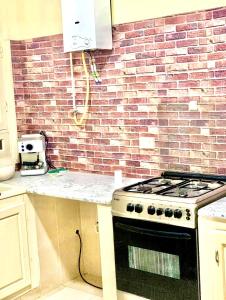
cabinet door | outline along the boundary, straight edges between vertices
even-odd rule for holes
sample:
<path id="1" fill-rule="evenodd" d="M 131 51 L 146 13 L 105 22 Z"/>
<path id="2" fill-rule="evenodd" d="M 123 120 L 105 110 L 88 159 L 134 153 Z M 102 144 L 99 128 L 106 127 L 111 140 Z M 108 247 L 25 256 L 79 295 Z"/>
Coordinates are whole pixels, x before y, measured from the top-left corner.
<path id="1" fill-rule="evenodd" d="M 217 300 L 222 300 L 226 299 L 226 231 L 220 230 L 215 230 L 212 232 L 214 236 L 214 241 L 213 245 L 215 245 L 214 255 L 214 259 L 216 268 L 215 277 L 213 277 L 215 282 L 217 283 L 215 292 L 217 295 Z"/>
<path id="2" fill-rule="evenodd" d="M 7 128 L 6 119 L 6 103 L 3 98 L 1 94 L 1 90 L 0 93 L 0 130 L 5 130 Z"/>
<path id="3" fill-rule="evenodd" d="M 28 244 L 26 222 L 25 205 L 22 201 L 15 204 L 5 205 L 7 206 L 1 206 L 0 211 L 0 300 L 15 293 L 30 285 L 31 283 L 29 260 Z"/>
<path id="4" fill-rule="evenodd" d="M 6 120 L 7 120 L 6 116 L 7 112 L 7 103 L 5 97 L 5 89 L 7 88 L 5 85 L 6 83 L 4 79 L 4 55 L 5 49 L 4 45 L 2 41 L 0 41 L 0 130 L 4 130 L 7 129 L 7 125 Z"/>

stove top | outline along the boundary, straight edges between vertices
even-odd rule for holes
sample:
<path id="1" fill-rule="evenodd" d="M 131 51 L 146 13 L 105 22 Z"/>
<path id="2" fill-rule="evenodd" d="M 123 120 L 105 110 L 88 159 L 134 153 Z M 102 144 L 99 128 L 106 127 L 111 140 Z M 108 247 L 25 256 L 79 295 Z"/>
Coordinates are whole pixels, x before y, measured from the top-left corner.
<path id="1" fill-rule="evenodd" d="M 189 173 L 166 171 L 159 177 L 153 178 L 116 190 L 113 195 L 112 208 L 113 215 L 146 220 L 194 228 L 197 226 L 197 209 L 226 195 L 226 176 L 214 175 L 209 174 Z"/>
<path id="2" fill-rule="evenodd" d="M 226 182 L 205 179 L 199 178 L 201 179 L 188 179 L 190 178 L 184 179 L 174 179 L 170 178 L 158 177 L 159 178 L 154 178 L 146 181 L 137 183 L 127 187 L 123 189 L 125 192 L 129 192 L 145 194 L 154 194 L 172 197 L 187 198 L 191 198 L 198 197 L 202 195 L 215 190 L 225 185 Z"/>

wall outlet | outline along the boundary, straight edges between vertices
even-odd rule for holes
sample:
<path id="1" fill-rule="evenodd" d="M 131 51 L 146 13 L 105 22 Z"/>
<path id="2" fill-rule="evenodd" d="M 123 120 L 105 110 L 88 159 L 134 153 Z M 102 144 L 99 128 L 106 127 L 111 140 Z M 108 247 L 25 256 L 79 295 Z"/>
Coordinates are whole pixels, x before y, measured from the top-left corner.
<path id="1" fill-rule="evenodd" d="M 197 111 L 198 109 L 198 104 L 196 100 L 193 100 L 189 102 L 189 110 L 192 111 Z"/>
<path id="2" fill-rule="evenodd" d="M 139 147 L 142 149 L 154 149 L 155 147 L 155 138 L 153 137 L 140 137 L 139 140 Z"/>
<path id="3" fill-rule="evenodd" d="M 210 135 L 210 131 L 209 128 L 201 128 L 201 135 L 205 136 L 209 136 Z"/>

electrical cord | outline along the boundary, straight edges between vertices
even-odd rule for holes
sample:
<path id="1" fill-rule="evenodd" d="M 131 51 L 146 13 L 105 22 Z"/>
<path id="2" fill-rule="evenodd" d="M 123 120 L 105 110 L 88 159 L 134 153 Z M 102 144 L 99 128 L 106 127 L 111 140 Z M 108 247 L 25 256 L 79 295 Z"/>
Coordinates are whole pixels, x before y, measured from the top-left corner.
<path id="1" fill-rule="evenodd" d="M 40 131 L 39 134 L 43 136 L 44 136 L 45 140 L 45 144 L 46 150 L 45 156 L 47 164 L 47 170 L 46 174 L 50 168 L 53 169 L 57 168 L 52 164 L 52 163 L 50 158 L 48 157 L 47 152 L 48 147 L 49 143 L 48 137 L 45 132 L 46 131 Z"/>
<path id="2" fill-rule="evenodd" d="M 83 281 L 92 286 L 99 289 L 102 289 L 102 287 L 97 286 L 87 281 L 84 277 L 81 272 L 81 262 L 82 246 L 82 242 L 81 237 L 79 231 L 80 230 L 76 230 L 75 234 L 76 233 L 78 235 L 80 243 L 79 257 L 78 260 L 78 266 L 80 277 L 81 277 Z"/>

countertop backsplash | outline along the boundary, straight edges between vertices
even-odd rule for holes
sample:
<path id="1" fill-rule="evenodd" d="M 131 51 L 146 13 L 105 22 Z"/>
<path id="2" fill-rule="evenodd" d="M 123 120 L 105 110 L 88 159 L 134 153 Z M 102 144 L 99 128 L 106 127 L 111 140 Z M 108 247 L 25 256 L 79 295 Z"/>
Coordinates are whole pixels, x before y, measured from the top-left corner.
<path id="1" fill-rule="evenodd" d="M 65 167 L 71 170 L 113 175 L 114 171 L 120 169 L 125 177 L 147 177 L 159 175 L 163 169 L 220 174 L 226 174 L 226 87 L 226 44 L 225 40 L 226 8 L 214 9 L 118 25 L 113 27 L 113 50 L 93 52 L 102 81 L 101 85 L 96 85 L 93 79 L 90 84 L 91 91 L 88 117 L 84 126 L 79 128 L 74 125 L 71 115 L 72 111 L 72 102 L 69 54 L 63 52 L 63 35 L 57 35 L 11 42 L 18 128 L 19 133 L 36 133 L 40 130 L 46 130 L 50 140 L 48 154 L 56 167 Z M 76 105 L 83 106 L 85 97 L 85 77 L 82 71 L 81 53 L 73 53 Z"/>

